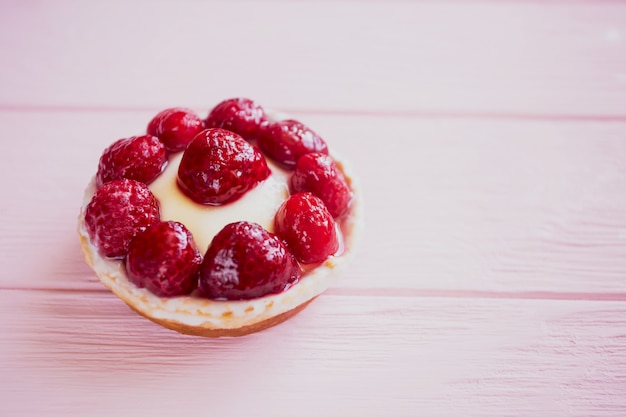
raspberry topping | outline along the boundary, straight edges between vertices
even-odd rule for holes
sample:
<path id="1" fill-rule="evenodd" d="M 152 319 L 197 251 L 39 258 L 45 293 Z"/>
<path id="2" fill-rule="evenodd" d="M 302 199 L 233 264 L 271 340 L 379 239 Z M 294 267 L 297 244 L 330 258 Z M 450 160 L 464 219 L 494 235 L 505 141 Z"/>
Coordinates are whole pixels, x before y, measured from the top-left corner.
<path id="1" fill-rule="evenodd" d="M 188 146 L 184 153 L 179 166 L 178 175 L 178 182 L 180 189 L 198 204 L 219 205 L 237 200 L 244 194 L 270 175 L 270 171 L 262 154 L 239 135 L 230 131 L 222 129 L 208 129 L 199 133 Z"/>
<path id="2" fill-rule="evenodd" d="M 336 218 L 343 216 L 349 208 L 352 198 L 350 183 L 338 165 L 329 154 L 326 142 L 308 127 L 295 120 L 269 121 L 263 108 L 248 98 L 232 98 L 221 102 L 211 110 L 204 121 L 191 110 L 180 107 L 169 108 L 156 114 L 146 127 L 147 134 L 118 140 L 106 149 L 100 158 L 96 180 L 97 190 L 85 208 L 85 228 L 92 243 L 104 257 L 122 259 L 130 282 L 160 297 L 192 295 L 217 300 L 245 300 L 283 292 L 294 284 L 308 271 L 331 256 L 341 254 L 342 242 Z M 191 232 L 182 222 L 161 220 L 159 203 L 147 185 L 162 173 L 167 163 L 168 153 L 181 152 L 180 166 L 172 166 L 165 179 L 171 185 L 169 175 L 177 172 L 176 183 L 180 190 L 195 203 L 217 206 L 236 201 L 272 174 L 265 158 L 271 158 L 284 168 L 293 172 L 290 178 L 282 173 L 277 177 L 288 179 L 291 195 L 277 210 L 273 218 L 274 234 L 252 221 L 239 221 L 225 225 L 213 238 L 204 256 L 198 249 Z M 154 191 L 160 196 L 158 182 Z M 280 183 L 281 194 L 286 191 Z"/>
<path id="3" fill-rule="evenodd" d="M 191 234 L 183 224 L 172 221 L 155 223 L 131 240 L 126 261 L 126 269 L 130 280 L 137 286 L 141 288 L 146 288 L 157 296 L 166 297 L 186 295 L 192 292 L 197 286 L 199 268 L 203 257 L 196 247 Z"/>
<path id="4" fill-rule="evenodd" d="M 169 152 L 176 152 L 185 149 L 188 144 L 204 127 L 203 121 L 196 113 L 189 109 L 177 107 L 179 108 L 169 108 L 158 113 L 149 123 L 147 129 L 148 134 L 158 137 L 161 140 Z"/>
<path id="5" fill-rule="evenodd" d="M 276 236 L 264 229 L 259 224 L 244 221 L 227 224 L 213 239 L 205 255 L 200 271 L 199 290 L 207 297 L 213 299 L 249 299 L 280 292 L 298 280 L 301 274 L 300 267 L 293 256 Z"/>
<path id="6" fill-rule="evenodd" d="M 213 108 L 205 121 L 206 128 L 221 128 L 229 130 L 238 134 L 248 141 L 257 140 L 260 133 L 268 123 L 264 109 L 253 101 L 247 98 L 232 98 L 223 101 Z"/>
<path id="7" fill-rule="evenodd" d="M 86 228 L 91 240 L 104 256 L 112 258 L 122 258 L 127 254 L 130 241 L 139 233 L 143 231 L 149 226 L 159 221 L 160 214 L 157 200 L 145 184 L 134 180 L 125 179 L 107 182 L 94 195 L 85 210 L 85 218 Z"/>
<path id="8" fill-rule="evenodd" d="M 328 149 L 324 140 L 318 135 L 302 123 L 294 120 L 283 120 L 270 124 L 264 131 L 259 140 L 259 147 L 265 154 L 288 169 L 293 169 L 300 157 L 308 153 L 315 152 L 328 154 Z"/>
<path id="9" fill-rule="evenodd" d="M 278 210 L 275 217 L 275 234 L 284 240 L 288 248 L 295 256 L 297 260 L 305 264 L 322 262 L 328 257 L 336 253 L 339 248 L 339 244 L 334 220 L 322 200 L 311 193 L 307 192 L 292 195 L 288 200 L 284 202 Z"/>
<path id="10" fill-rule="evenodd" d="M 295 170 L 291 178 L 291 190 L 293 193 L 304 192 L 311 192 L 322 200 L 333 217 L 338 217 L 347 211 L 351 198 L 351 192 L 345 177 L 331 157 L 325 154 L 319 153 L 311 153 L 303 156 L 298 160 Z"/>
<path id="11" fill-rule="evenodd" d="M 100 158 L 96 179 L 96 184 L 98 188 L 110 181 L 124 178 L 136 180 L 148 184 L 151 182 L 161 173 L 167 162 L 167 158 L 165 146 L 157 137 L 150 135 L 143 135 L 120 139 L 104 150 Z"/>

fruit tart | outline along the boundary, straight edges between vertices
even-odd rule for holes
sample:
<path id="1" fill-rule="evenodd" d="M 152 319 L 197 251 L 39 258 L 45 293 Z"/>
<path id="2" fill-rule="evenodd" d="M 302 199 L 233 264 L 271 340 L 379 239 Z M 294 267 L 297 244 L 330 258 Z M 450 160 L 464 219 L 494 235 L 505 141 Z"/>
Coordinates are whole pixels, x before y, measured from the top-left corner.
<path id="1" fill-rule="evenodd" d="M 322 137 L 301 122 L 268 111 L 248 98 L 231 98 L 218 103 L 204 119 L 188 108 L 170 108 L 157 113 L 141 134 L 117 140 L 103 151 L 95 174 L 87 187 L 80 212 L 78 229 L 84 258 L 103 284 L 139 314 L 165 327 L 182 333 L 212 337 L 245 335 L 276 325 L 296 314 L 330 286 L 340 269 L 354 252 L 355 235 L 360 218 L 359 196 L 354 179 L 345 162 L 337 158 Z"/>

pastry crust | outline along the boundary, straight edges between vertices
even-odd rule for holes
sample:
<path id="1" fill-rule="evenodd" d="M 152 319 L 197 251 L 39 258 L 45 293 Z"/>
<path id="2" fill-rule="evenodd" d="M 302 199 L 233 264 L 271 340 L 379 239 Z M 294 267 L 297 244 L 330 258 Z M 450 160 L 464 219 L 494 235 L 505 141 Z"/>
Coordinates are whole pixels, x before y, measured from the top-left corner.
<path id="1" fill-rule="evenodd" d="M 279 324 L 300 312 L 312 301 L 330 286 L 346 263 L 355 254 L 355 244 L 362 217 L 360 196 L 354 180 L 344 163 L 334 158 L 346 177 L 353 193 L 353 198 L 349 212 L 339 221 L 343 237 L 343 251 L 337 256 L 331 257 L 323 263 L 307 272 L 298 282 L 284 292 L 251 300 L 219 301 L 193 296 L 161 298 L 144 289 L 137 287 L 128 280 L 123 261 L 104 258 L 91 242 L 85 226 L 84 217 L 84 210 L 94 192 L 93 182 L 87 187 L 78 221 L 78 230 L 82 252 L 86 263 L 92 268 L 102 283 L 137 313 L 166 328 L 185 334 L 209 337 L 226 337 L 241 336 L 260 331 Z"/>

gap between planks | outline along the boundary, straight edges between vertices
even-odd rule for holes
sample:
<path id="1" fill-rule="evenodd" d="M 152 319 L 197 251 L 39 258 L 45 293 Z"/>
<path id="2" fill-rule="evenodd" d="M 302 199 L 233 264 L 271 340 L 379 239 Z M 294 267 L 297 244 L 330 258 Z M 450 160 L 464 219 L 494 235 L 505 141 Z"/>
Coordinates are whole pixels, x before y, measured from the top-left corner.
<path id="1" fill-rule="evenodd" d="M 529 113 L 499 112 L 495 111 L 487 112 L 455 111 L 457 110 L 441 111 L 416 110 L 350 109 L 296 108 L 281 108 L 280 110 L 290 114 L 300 114 L 324 116 L 362 117 L 417 119 L 468 119 L 481 120 L 485 119 L 502 120 L 529 121 L 572 122 L 626 122 L 626 114 L 605 114 Z M 129 112 L 150 112 L 155 113 L 161 110 L 161 107 L 139 106 L 59 105 L 19 104 L 0 104 L 0 112 L 35 113 L 106 113 Z"/>
<path id="2" fill-rule="evenodd" d="M 582 301 L 615 302 L 626 302 L 626 293 L 620 292 L 611 293 L 605 292 L 567 292 L 545 291 L 491 291 L 469 290 L 425 289 L 401 288 L 360 288 L 334 287 L 325 291 L 323 296 L 354 297 L 406 298 L 423 298 L 432 299 L 436 298 L 451 299 L 468 299 L 533 300 Z M 0 286 L 0 291 L 68 293 L 104 293 L 109 292 L 106 288 L 90 287 L 24 287 L 16 286 L 4 287 Z"/>

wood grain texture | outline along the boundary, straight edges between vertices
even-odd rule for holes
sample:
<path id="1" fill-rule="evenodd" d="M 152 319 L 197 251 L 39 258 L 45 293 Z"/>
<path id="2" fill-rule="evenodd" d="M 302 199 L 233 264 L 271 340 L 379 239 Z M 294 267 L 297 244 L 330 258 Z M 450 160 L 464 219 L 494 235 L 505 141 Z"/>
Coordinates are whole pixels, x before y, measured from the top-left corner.
<path id="1" fill-rule="evenodd" d="M 183 336 L 159 327 L 138 316 L 111 295 L 97 292 L 0 291 L 0 315 L 13 318 L 0 322 L 0 385 L 0 412 L 4 415 L 146 415 L 161 416 L 208 410 L 214 415 L 247 416 L 253 403 L 256 415 L 301 416 L 358 414 L 372 416 L 437 416 L 460 415 L 473 416 L 536 415 L 566 416 L 573 415 L 616 416 L 626 407 L 626 347 L 626 303 L 530 300 L 426 299 L 411 297 L 364 297 L 322 296 L 297 317 L 271 330 L 242 338 L 213 340 Z"/>
<path id="2" fill-rule="evenodd" d="M 618 417 L 626 415 L 626 110 L 626 4 L 618 1 L 390 1 L 169 1 L 52 2 L 0 0 L 0 144 L 0 416 L 218 415 L 223 416 L 495 416 Z M 359 172 L 367 224 L 354 265 L 339 282 L 293 319 L 277 327 L 244 338 L 212 340 L 178 335 L 139 317 L 100 285 L 81 259 L 75 226 L 83 190 L 95 170 L 100 152 L 115 139 L 143 132 L 149 119 L 164 107 L 188 106 L 204 114 L 221 99 L 246 95 L 269 107 L 287 112 L 313 127 Z"/>
<path id="3" fill-rule="evenodd" d="M 504 2 L 443 3 L 385 2 L 325 2 L 321 8 L 316 2 L 261 2 L 185 1 L 183 6 L 175 2 L 22 2 L 0 3 L 0 44 L 6 64 L 0 68 L 0 104 L 6 107 L 39 105 L 148 107 L 155 110 L 175 104 L 202 107 L 222 98 L 241 95 L 253 97 L 274 107 L 444 113 L 508 114 L 565 116 L 626 117 L 623 98 L 626 94 L 626 5 L 618 2 L 553 4 Z"/>
<path id="4" fill-rule="evenodd" d="M 567 123 L 491 120 L 395 118 L 391 124 L 388 118 L 301 114 L 297 116 L 318 130 L 332 145 L 333 149 L 350 160 L 359 177 L 365 203 L 365 228 L 355 265 L 335 287 L 340 290 L 371 294 L 378 290 L 417 291 L 419 295 L 442 295 L 457 291 L 500 292 L 507 297 L 528 297 L 528 292 L 549 292 L 545 297 L 601 298 L 614 296 L 626 301 L 626 194 L 615 191 L 626 188 L 624 123 L 579 122 Z M 20 113 L 0 113 L 0 122 L 9 132 L 20 132 L 22 140 L 9 142 L 7 152 L 0 155 L 0 183 L 7 197 L 0 220 L 0 230 L 7 240 L 0 257 L 10 272 L 0 275 L 2 288 L 101 288 L 81 260 L 76 234 L 76 218 L 86 184 L 95 172 L 100 151 L 117 138 L 141 133 L 153 113 L 145 112 L 80 113 Z M 373 158 L 371 148 L 361 144 L 384 141 Z M 36 252 L 39 263 L 22 261 Z"/>

